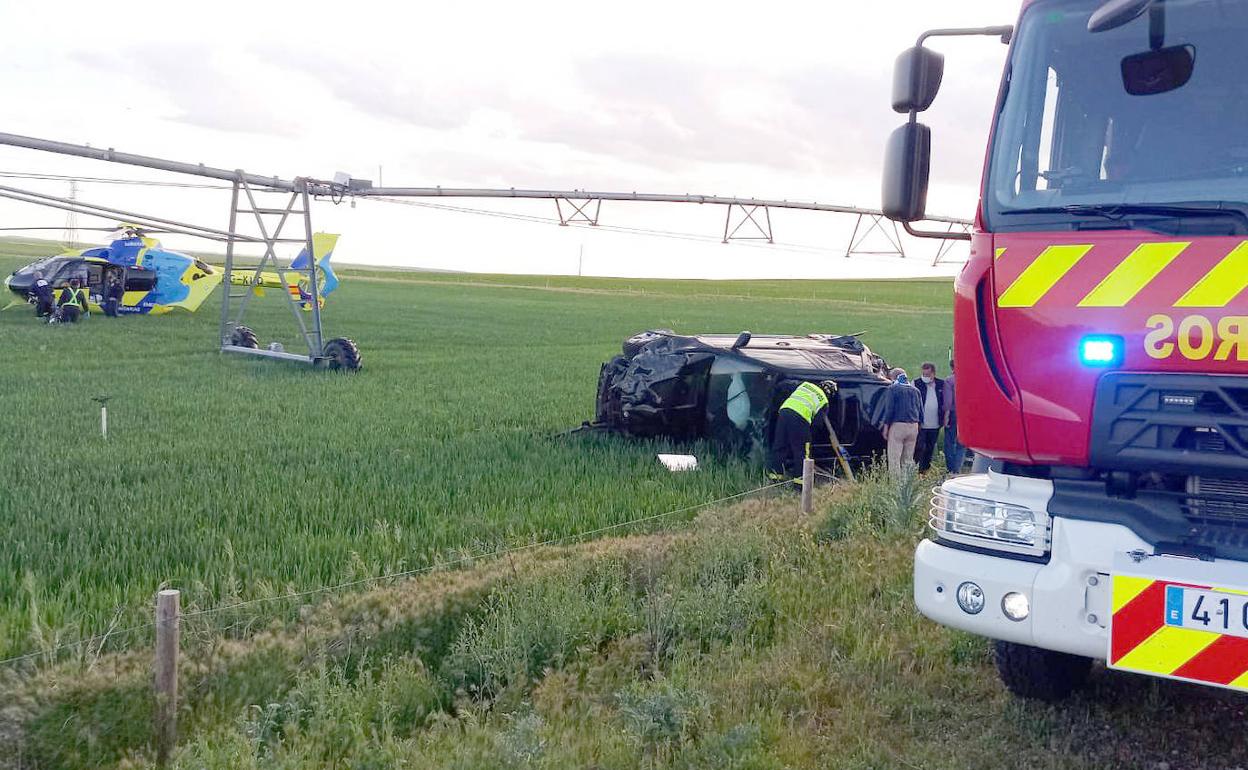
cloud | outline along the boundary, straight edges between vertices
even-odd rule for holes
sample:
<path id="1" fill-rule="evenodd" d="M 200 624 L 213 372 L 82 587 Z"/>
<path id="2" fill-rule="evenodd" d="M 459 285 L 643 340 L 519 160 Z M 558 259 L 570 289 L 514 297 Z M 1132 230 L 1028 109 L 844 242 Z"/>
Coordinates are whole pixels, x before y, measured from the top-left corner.
<path id="1" fill-rule="evenodd" d="M 73 59 L 97 73 L 104 72 L 130 79 L 163 93 L 172 109 L 168 119 L 194 126 L 228 132 L 239 132 L 290 137 L 297 135 L 300 117 L 296 101 L 290 98 L 290 79 L 280 72 L 266 71 L 243 54 L 211 49 L 201 44 L 150 44 L 136 50 L 94 50 L 74 52 Z M 118 85 L 119 94 L 126 94 L 125 85 Z"/>
<path id="2" fill-rule="evenodd" d="M 546 104 L 517 119 L 525 139 L 558 144 L 583 152 L 604 154 L 664 173 L 691 172 L 704 165 L 744 165 L 791 175 L 850 176 L 867 172 L 877 173 L 885 139 L 899 121 L 888 107 L 887 74 L 835 67 L 765 72 L 745 66 L 686 62 L 671 58 L 612 55 L 583 60 L 577 66 L 579 92 L 575 109 Z"/>
<path id="3" fill-rule="evenodd" d="M 475 83 L 462 81 L 450 68 L 430 71 L 414 65 L 410 69 L 428 76 L 414 76 L 408 70 L 409 63 L 355 60 L 337 56 L 331 51 L 319 51 L 314 54 L 301 53 L 276 56 L 271 52 L 260 53 L 269 64 L 294 68 L 313 78 L 335 98 L 369 116 L 398 122 L 410 126 L 449 131 L 463 128 L 480 107 L 505 108 L 508 102 L 507 92 L 498 83 Z"/>

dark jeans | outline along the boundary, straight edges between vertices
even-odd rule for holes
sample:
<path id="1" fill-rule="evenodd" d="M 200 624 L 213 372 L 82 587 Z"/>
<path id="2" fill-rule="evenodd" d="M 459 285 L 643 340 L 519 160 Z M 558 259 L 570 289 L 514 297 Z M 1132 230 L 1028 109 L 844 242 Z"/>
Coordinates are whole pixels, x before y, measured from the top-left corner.
<path id="1" fill-rule="evenodd" d="M 956 415 L 951 415 L 949 426 L 945 429 L 944 442 L 944 448 L 947 472 L 951 474 L 961 473 L 966 457 L 966 448 L 960 443 L 957 430 L 957 420 Z"/>
<path id="2" fill-rule="evenodd" d="M 930 469 L 932 459 L 939 437 L 940 429 L 921 428 L 916 442 L 915 459 L 919 471 L 924 472 Z"/>
<path id="3" fill-rule="evenodd" d="M 53 313 L 54 307 L 51 300 L 37 300 L 35 307 L 36 316 L 41 318 L 49 316 Z"/>
<path id="4" fill-rule="evenodd" d="M 105 299 L 102 305 L 102 309 L 105 316 L 112 317 L 117 317 L 118 315 L 119 300 L 115 298 L 110 297 Z"/>
<path id="5" fill-rule="evenodd" d="M 802 466 L 806 453 L 806 446 L 811 440 L 811 425 L 791 409 L 781 409 L 777 414 L 775 430 L 770 448 L 768 468 L 770 472 L 793 478 L 801 478 Z"/>
<path id="6" fill-rule="evenodd" d="M 81 316 L 81 309 L 73 305 L 64 305 L 59 308 L 60 322 L 76 323 Z"/>

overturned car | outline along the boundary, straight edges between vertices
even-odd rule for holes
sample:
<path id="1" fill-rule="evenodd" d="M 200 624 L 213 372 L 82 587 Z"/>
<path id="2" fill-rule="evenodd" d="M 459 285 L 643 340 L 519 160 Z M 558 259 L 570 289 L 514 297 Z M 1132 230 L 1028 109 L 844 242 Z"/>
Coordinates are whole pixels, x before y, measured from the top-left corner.
<path id="1" fill-rule="evenodd" d="M 624 341 L 623 354 L 602 365 L 599 379 L 594 427 L 642 437 L 667 437 L 678 440 L 706 439 L 730 451 L 744 453 L 761 462 L 766 457 L 780 406 L 802 381 L 834 380 L 840 388 L 829 407 L 829 419 L 843 449 L 852 458 L 867 459 L 885 450 L 886 442 L 871 418 L 888 384 L 886 364 L 855 335 L 812 334 L 805 336 L 711 334 L 687 336 L 664 330 L 643 332 Z M 836 458 L 825 425 L 814 425 L 812 456 L 825 466 Z"/>

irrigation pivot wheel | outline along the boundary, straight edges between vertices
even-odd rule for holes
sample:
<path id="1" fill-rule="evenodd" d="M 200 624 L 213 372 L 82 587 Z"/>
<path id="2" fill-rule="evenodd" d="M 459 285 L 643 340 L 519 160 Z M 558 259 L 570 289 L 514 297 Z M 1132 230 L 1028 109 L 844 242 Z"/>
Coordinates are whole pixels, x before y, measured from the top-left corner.
<path id="1" fill-rule="evenodd" d="M 257 336 L 253 330 L 246 326 L 238 326 L 232 331 L 230 344 L 237 347 L 256 349 L 260 347 L 259 341 Z"/>
<path id="2" fill-rule="evenodd" d="M 360 369 L 362 364 L 361 354 L 357 345 L 353 340 L 345 338 L 333 338 L 324 345 L 323 358 L 326 366 L 332 370 L 340 370 L 355 371 Z"/>

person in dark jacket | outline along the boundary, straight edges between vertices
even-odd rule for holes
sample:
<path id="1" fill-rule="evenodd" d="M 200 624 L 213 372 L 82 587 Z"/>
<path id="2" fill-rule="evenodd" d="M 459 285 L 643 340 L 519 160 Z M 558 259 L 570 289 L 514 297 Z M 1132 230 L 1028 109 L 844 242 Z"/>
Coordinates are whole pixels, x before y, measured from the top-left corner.
<path id="1" fill-rule="evenodd" d="M 51 316 L 54 310 L 54 297 L 51 285 L 44 277 L 42 272 L 36 271 L 34 275 L 34 280 L 31 291 L 31 295 L 34 299 L 36 316 L 40 318 L 45 318 Z"/>
<path id="2" fill-rule="evenodd" d="M 76 323 L 87 310 L 87 292 L 80 287 L 79 278 L 71 278 L 67 287 L 62 290 L 57 311 L 57 319 L 61 322 Z"/>
<path id="3" fill-rule="evenodd" d="M 882 410 L 878 416 L 886 442 L 890 474 L 900 477 L 903 467 L 913 465 L 916 439 L 918 435 L 921 416 L 921 399 L 918 391 L 909 381 L 905 371 L 897 367 L 888 374 L 893 383 L 884 393 Z"/>
<path id="4" fill-rule="evenodd" d="M 946 413 L 944 445 L 947 473 L 952 474 L 961 473 L 966 456 L 966 448 L 960 442 L 958 437 L 954 364 L 951 358 L 950 363 L 950 374 L 945 380 L 945 395 Z"/>
<path id="5" fill-rule="evenodd" d="M 777 481 L 792 479 L 801 480 L 803 462 L 807 455 L 807 448 L 811 444 L 815 425 L 828 422 L 828 408 L 831 398 L 837 393 L 838 387 L 834 381 L 829 380 L 818 383 L 802 382 L 782 404 L 776 416 L 776 424 L 771 444 L 768 467 L 770 480 Z"/>
<path id="6" fill-rule="evenodd" d="M 104 314 L 109 317 L 118 317 L 120 308 L 124 294 L 123 284 L 118 271 L 110 270 L 107 275 L 102 306 Z"/>
<path id="7" fill-rule="evenodd" d="M 945 397 L 945 381 L 937 377 L 935 363 L 927 362 L 922 365 L 922 376 L 915 386 L 919 392 L 921 400 L 921 414 L 919 434 L 916 441 L 915 458 L 919 471 L 924 472 L 930 469 L 934 452 L 938 442 L 941 429 L 947 421 L 947 407 Z"/>

